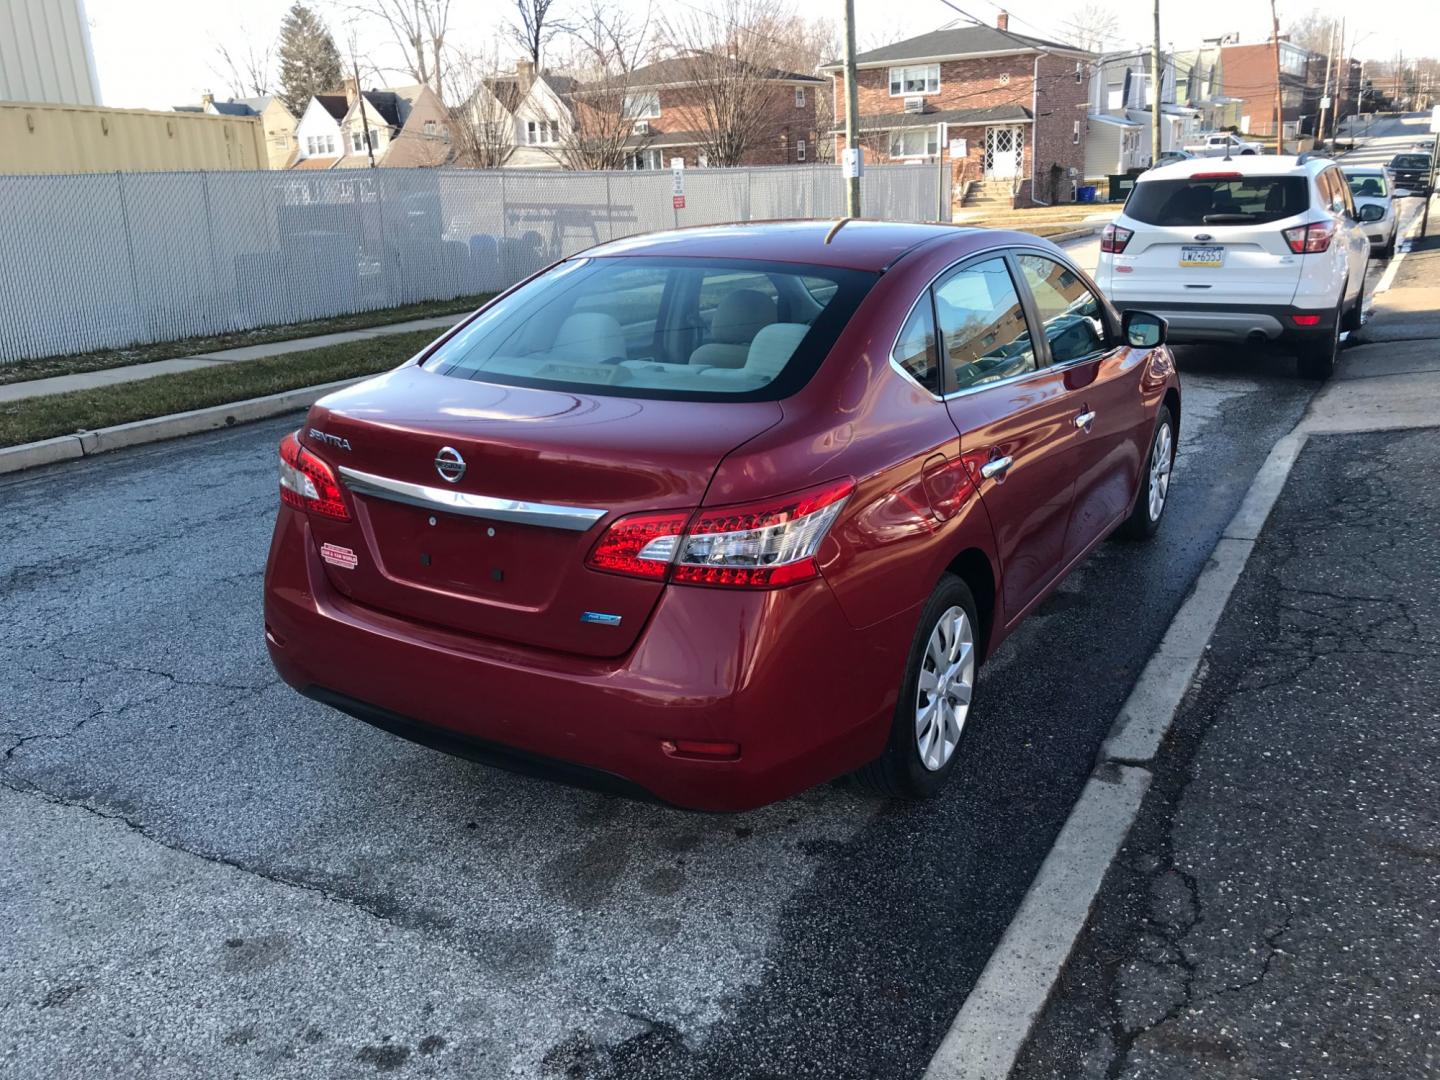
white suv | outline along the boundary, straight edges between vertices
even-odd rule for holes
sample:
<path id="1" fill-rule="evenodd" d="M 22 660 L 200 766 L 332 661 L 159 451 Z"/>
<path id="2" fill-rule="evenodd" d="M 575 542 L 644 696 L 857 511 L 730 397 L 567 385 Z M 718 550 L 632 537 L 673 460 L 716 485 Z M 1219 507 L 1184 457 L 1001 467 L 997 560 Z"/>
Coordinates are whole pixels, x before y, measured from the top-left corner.
<path id="1" fill-rule="evenodd" d="M 1323 379 L 1333 371 L 1341 330 L 1359 330 L 1370 245 L 1364 224 L 1379 208 L 1356 209 L 1348 181 L 1334 161 L 1302 155 L 1187 160 L 1139 175 L 1119 217 L 1103 231 L 1096 280 L 1118 308 L 1152 311 L 1169 320 L 1169 341 L 1278 342 L 1294 345 L 1301 375 Z"/>

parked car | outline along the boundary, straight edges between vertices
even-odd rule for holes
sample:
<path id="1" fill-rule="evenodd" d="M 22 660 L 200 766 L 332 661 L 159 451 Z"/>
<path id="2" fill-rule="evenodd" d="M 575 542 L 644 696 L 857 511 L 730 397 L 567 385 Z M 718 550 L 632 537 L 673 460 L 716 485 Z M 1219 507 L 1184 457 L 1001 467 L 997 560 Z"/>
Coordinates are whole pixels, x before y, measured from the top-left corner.
<path id="1" fill-rule="evenodd" d="M 1173 149 L 1160 153 L 1150 168 L 1158 168 L 1179 161 L 1191 160 L 1197 156 L 1187 150 Z"/>
<path id="2" fill-rule="evenodd" d="M 1417 140 L 1412 143 L 1412 149 L 1417 151 L 1432 152 L 1435 145 L 1435 139 L 1433 138 L 1424 138 Z"/>
<path id="3" fill-rule="evenodd" d="M 1263 148 L 1260 144 L 1243 140 L 1239 136 L 1229 132 L 1220 132 L 1207 135 L 1202 140 L 1185 146 L 1185 151 L 1197 157 L 1253 156 L 1259 154 Z"/>
<path id="4" fill-rule="evenodd" d="M 1168 321 L 1171 341 L 1278 342 L 1294 348 L 1302 376 L 1325 379 L 1333 371 L 1342 330 L 1359 330 L 1370 245 L 1365 229 L 1384 214 L 1377 206 L 1356 208 L 1348 181 L 1334 162 L 1318 158 L 1268 155 L 1226 161 L 1196 160 L 1141 174 L 1117 219 L 1103 229 L 1096 279 L 1118 308 L 1153 310 Z"/>
<path id="5" fill-rule="evenodd" d="M 274 666 L 293 688 L 361 719 L 444 750 L 712 811 L 755 807 L 853 770 L 870 789 L 893 796 L 929 796 L 950 777 L 972 718 L 977 668 L 1071 570 L 1112 531 L 1143 538 L 1158 529 L 1167 499 L 1182 402 L 1162 319 L 1134 310 L 1121 317 L 1060 248 L 1023 233 L 871 222 L 791 222 L 696 229 L 619 240 L 562 261 L 496 299 L 401 368 L 322 399 L 279 448 L 281 502 L 265 578 L 265 635 Z"/>
<path id="6" fill-rule="evenodd" d="M 1431 167 L 1430 157 L 1425 154 L 1403 153 L 1394 156 L 1387 165 L 1397 197 L 1404 197 L 1408 195 L 1428 196 L 1430 192 L 1429 180 Z"/>
<path id="7" fill-rule="evenodd" d="M 1394 255 L 1398 226 L 1398 218 L 1387 170 L 1379 166 L 1352 166 L 1343 168 L 1357 209 L 1373 204 L 1381 208 L 1383 217 L 1366 223 L 1365 230 L 1373 250 L 1378 250 L 1381 256 L 1388 258 Z"/>

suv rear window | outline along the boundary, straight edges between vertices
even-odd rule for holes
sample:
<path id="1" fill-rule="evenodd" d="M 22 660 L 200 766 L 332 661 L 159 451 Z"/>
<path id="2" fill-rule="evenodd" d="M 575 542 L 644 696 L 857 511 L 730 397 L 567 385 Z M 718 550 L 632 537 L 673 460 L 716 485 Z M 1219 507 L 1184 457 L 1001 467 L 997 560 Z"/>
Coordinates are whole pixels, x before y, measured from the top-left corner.
<path id="1" fill-rule="evenodd" d="M 1304 212 L 1309 206 L 1309 186 L 1306 176 L 1285 176 L 1201 177 L 1143 180 L 1135 184 L 1124 208 L 1124 214 L 1138 222 L 1160 226 L 1196 226 L 1204 224 L 1262 224 L 1280 220 Z"/>
<path id="2" fill-rule="evenodd" d="M 1388 193 L 1388 185 L 1384 174 L 1366 174 L 1348 175 L 1347 179 L 1353 196 L 1360 197 L 1385 197 Z"/>
<path id="3" fill-rule="evenodd" d="M 875 274 L 829 267 L 744 260 L 689 258 L 579 258 L 558 265 L 495 303 L 425 360 L 423 367 L 439 374 L 487 382 L 634 397 L 686 399 L 772 400 L 795 392 L 816 369 L 875 280 Z"/>

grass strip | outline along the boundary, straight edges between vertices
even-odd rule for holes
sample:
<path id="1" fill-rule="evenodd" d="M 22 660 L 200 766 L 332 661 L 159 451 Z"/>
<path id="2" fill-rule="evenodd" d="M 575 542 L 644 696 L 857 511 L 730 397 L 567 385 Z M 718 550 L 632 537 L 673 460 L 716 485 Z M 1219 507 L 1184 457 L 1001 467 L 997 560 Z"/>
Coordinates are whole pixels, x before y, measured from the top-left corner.
<path id="1" fill-rule="evenodd" d="M 298 323 L 264 327 L 210 336 L 139 345 L 123 348 L 0 363 L 0 385 L 195 355 L 232 348 L 377 327 L 412 320 L 473 311 L 493 294 L 482 294 L 441 301 L 431 301 Z"/>
<path id="2" fill-rule="evenodd" d="M 437 332 L 427 330 L 335 345 L 251 361 L 243 361 L 85 390 L 27 398 L 0 404 L 0 446 L 10 446 L 160 416 L 239 401 L 338 380 L 374 374 L 397 366 L 439 336 Z"/>

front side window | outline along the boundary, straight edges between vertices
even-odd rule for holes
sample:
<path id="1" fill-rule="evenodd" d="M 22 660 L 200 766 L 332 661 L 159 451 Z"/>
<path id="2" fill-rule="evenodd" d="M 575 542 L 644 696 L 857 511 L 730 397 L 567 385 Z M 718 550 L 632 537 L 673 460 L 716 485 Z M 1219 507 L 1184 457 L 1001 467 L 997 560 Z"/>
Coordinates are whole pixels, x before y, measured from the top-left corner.
<path id="1" fill-rule="evenodd" d="M 964 267 L 943 280 L 934 290 L 936 315 L 942 346 L 951 366 L 958 390 L 984 385 L 1036 370 L 1036 359 L 1024 313 L 1004 259 L 996 257 Z"/>
<path id="2" fill-rule="evenodd" d="M 423 367 L 439 374 L 485 382 L 614 395 L 690 400 L 779 398 L 794 392 L 814 373 L 876 277 L 856 270 L 743 260 L 635 257 L 578 259 L 559 265 L 491 306 L 426 360 Z"/>
<path id="3" fill-rule="evenodd" d="M 923 387 L 938 397 L 941 393 L 941 369 L 938 361 L 936 332 L 930 295 L 928 289 L 917 303 L 903 327 L 892 352 L 893 360 Z"/>
<path id="4" fill-rule="evenodd" d="M 889 68 L 889 92 L 891 96 L 921 95 L 938 92 L 940 85 L 940 65 L 936 64 Z"/>
<path id="5" fill-rule="evenodd" d="M 1050 348 L 1052 362 L 1058 364 L 1093 356 L 1107 347 L 1107 334 L 1102 303 L 1073 269 L 1044 256 L 1022 253 L 1017 260 L 1032 296 Z"/>
<path id="6" fill-rule="evenodd" d="M 622 114 L 624 118 L 633 120 L 658 118 L 660 114 L 659 92 L 643 92 L 627 93 L 624 100 Z"/>
<path id="7" fill-rule="evenodd" d="M 1157 179 L 1135 183 L 1124 207 L 1124 214 L 1146 224 L 1185 227 L 1206 224 L 1265 224 L 1300 214 L 1309 208 L 1309 183 L 1304 175 L 1260 176 L 1237 176 L 1232 177 Z"/>

